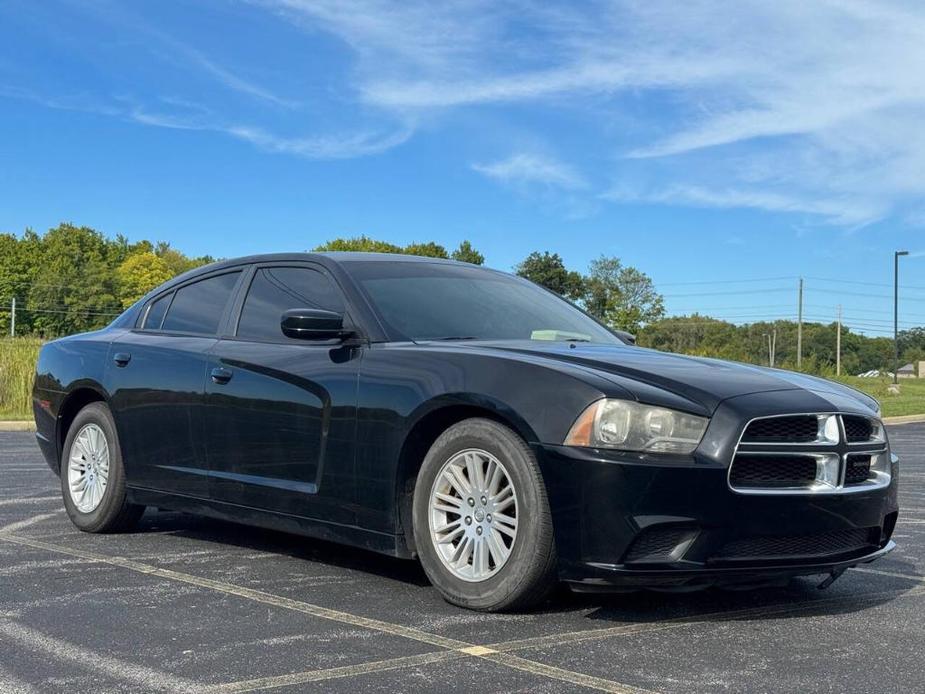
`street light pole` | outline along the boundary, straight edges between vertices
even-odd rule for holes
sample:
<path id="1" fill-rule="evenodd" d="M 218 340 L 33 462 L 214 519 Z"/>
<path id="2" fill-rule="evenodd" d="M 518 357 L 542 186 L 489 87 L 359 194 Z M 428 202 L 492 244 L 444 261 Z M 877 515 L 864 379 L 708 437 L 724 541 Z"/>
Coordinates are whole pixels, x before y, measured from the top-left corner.
<path id="1" fill-rule="evenodd" d="M 898 383 L 898 375 L 900 356 L 898 338 L 898 267 L 899 257 L 908 255 L 909 251 L 895 251 L 894 254 L 894 348 L 895 352 L 894 367 L 894 385 Z"/>

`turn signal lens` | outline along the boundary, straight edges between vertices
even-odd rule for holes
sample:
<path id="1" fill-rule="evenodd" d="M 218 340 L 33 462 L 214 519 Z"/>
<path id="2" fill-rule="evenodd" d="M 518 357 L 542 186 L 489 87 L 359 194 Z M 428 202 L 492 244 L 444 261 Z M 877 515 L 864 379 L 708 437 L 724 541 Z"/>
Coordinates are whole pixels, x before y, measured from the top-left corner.
<path id="1" fill-rule="evenodd" d="M 669 409 L 650 406 L 624 400 L 604 399 L 591 404 L 575 421 L 565 440 L 566 445 L 609 448 L 625 450 L 681 454 L 689 454 L 695 450 L 704 435 L 709 419 Z"/>

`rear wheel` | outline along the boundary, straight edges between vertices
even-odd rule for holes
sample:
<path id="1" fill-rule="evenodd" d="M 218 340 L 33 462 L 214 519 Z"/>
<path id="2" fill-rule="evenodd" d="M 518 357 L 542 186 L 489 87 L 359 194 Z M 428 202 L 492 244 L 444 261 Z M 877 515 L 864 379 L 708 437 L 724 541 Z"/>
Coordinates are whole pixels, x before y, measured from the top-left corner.
<path id="1" fill-rule="evenodd" d="M 94 402 L 83 408 L 74 418 L 65 440 L 60 471 L 61 486 L 66 510 L 72 522 L 82 531 L 97 533 L 121 531 L 132 527 L 144 512 L 144 506 L 127 503 L 124 471 L 116 429 L 108 406 L 101 402 Z"/>
<path id="2" fill-rule="evenodd" d="M 485 419 L 469 419 L 450 427 L 435 442 L 425 458 L 417 479 L 414 497 L 414 524 L 415 542 L 425 571 L 433 584 L 449 602 L 473 609 L 496 611 L 527 608 L 541 601 L 555 583 L 556 559 L 551 518 L 544 485 L 533 453 L 516 433 L 499 423 Z"/>

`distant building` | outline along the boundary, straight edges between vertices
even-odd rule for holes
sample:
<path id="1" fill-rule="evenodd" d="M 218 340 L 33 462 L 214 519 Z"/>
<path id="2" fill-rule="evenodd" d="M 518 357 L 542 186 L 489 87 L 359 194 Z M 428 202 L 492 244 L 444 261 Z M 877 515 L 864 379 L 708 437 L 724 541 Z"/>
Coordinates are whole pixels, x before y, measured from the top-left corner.
<path id="1" fill-rule="evenodd" d="M 898 378 L 917 378 L 916 368 L 913 363 L 909 363 L 899 368 L 897 372 Z"/>
<path id="2" fill-rule="evenodd" d="M 918 377 L 921 378 L 925 378 L 925 361 L 919 361 L 918 366 Z"/>

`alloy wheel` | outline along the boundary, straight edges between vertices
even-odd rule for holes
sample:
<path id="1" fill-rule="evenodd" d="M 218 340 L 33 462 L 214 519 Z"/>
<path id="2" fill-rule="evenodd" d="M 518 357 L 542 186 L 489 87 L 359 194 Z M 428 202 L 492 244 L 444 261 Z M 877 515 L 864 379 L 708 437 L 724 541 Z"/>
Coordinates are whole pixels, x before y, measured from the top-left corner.
<path id="1" fill-rule="evenodd" d="M 72 502 L 81 513 L 90 513 L 96 509 L 102 501 L 108 484 L 110 460 L 109 448 L 105 433 L 97 424 L 89 423 L 82 428 L 74 438 L 68 456 L 68 488 Z"/>
<path id="2" fill-rule="evenodd" d="M 518 513 L 517 494 L 510 476 L 502 463 L 489 452 L 479 449 L 468 449 L 455 454 L 443 466 L 438 474 L 431 490 L 429 508 L 429 523 L 431 540 L 444 566 L 457 577 L 468 582 L 480 582 L 492 577 L 504 566 L 510 555 L 517 537 Z"/>

